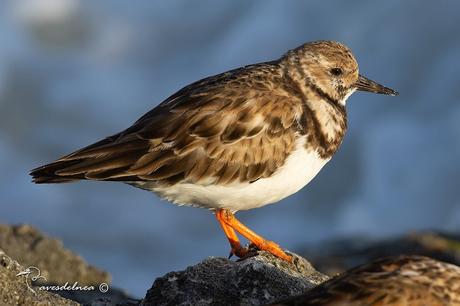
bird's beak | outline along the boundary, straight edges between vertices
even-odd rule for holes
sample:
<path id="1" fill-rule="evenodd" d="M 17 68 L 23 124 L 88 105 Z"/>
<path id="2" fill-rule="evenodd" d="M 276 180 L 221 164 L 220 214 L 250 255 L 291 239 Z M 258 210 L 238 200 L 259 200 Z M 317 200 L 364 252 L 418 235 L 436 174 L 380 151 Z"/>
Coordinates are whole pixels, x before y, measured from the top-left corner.
<path id="1" fill-rule="evenodd" d="M 399 94 L 399 93 L 394 90 L 379 84 L 361 75 L 360 74 L 358 80 L 355 84 L 356 89 L 360 91 L 365 91 L 374 93 L 390 95 L 395 96 Z"/>

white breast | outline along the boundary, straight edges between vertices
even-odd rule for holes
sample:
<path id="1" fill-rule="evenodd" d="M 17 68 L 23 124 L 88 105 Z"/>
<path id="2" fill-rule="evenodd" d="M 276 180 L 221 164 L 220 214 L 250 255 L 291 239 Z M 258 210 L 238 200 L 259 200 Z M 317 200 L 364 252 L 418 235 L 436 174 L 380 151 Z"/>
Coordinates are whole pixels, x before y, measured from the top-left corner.
<path id="1" fill-rule="evenodd" d="M 225 208 L 234 211 L 252 209 L 276 202 L 296 192 L 311 181 L 321 169 L 330 159 L 321 159 L 315 151 L 307 151 L 304 146 L 305 142 L 305 138 L 301 138 L 297 141 L 296 148 L 288 158 L 284 165 L 269 178 L 260 179 L 252 183 L 240 183 L 227 186 L 211 185 L 207 186 L 185 183 L 181 183 L 168 187 L 159 187 L 152 183 L 146 183 L 138 187 L 153 191 L 161 197 L 179 205 L 189 205 L 212 209 Z"/>

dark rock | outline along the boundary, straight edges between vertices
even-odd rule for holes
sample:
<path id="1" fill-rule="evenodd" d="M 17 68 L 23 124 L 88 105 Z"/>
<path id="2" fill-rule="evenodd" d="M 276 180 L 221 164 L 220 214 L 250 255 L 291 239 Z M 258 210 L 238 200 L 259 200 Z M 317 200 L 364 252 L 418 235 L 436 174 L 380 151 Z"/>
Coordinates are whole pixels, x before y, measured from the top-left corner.
<path id="1" fill-rule="evenodd" d="M 0 305 L 13 305 L 36 306 L 53 306 L 57 305 L 64 306 L 75 306 L 80 305 L 73 301 L 65 299 L 56 294 L 45 291 L 34 289 L 26 282 L 31 281 L 23 276 L 18 276 L 17 274 L 26 270 L 24 267 L 0 250 Z"/>
<path id="2" fill-rule="evenodd" d="M 154 305 L 263 305 L 278 300 L 303 293 L 307 290 L 325 281 L 328 277 L 318 272 L 303 258 L 291 253 L 294 257 L 292 265 L 265 252 L 260 252 L 256 256 L 238 261 L 234 261 L 223 258 L 210 257 L 202 262 L 183 271 L 169 273 L 162 277 L 156 279 L 151 289 L 147 293 L 141 305 L 145 306 Z"/>
<path id="3" fill-rule="evenodd" d="M 125 291 L 115 288 L 111 288 L 106 292 L 100 292 L 99 288 L 96 285 L 95 290 L 87 291 L 63 291 L 57 292 L 59 295 L 70 300 L 76 301 L 86 306 L 130 306 L 139 305 L 140 300 L 134 299 L 128 295 Z"/>
<path id="4" fill-rule="evenodd" d="M 118 301 L 113 298 L 99 298 L 87 303 L 86 303 L 82 306 L 137 306 L 140 304 L 140 300 L 132 299 L 126 299 L 122 301 Z"/>

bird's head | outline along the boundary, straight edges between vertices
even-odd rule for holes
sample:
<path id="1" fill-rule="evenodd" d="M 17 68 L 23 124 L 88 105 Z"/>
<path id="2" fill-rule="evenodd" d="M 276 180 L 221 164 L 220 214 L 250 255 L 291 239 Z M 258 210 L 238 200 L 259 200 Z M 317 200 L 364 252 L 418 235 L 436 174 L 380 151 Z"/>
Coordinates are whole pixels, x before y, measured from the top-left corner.
<path id="1" fill-rule="evenodd" d="M 340 43 L 332 41 L 317 41 L 308 43 L 288 52 L 282 59 L 290 64 L 291 70 L 294 65 L 296 72 L 296 78 L 305 82 L 304 86 L 309 87 L 321 95 L 340 104 L 345 105 L 346 100 L 355 90 L 391 95 L 398 95 L 396 91 L 379 84 L 359 74 L 358 64 L 349 48 Z"/>

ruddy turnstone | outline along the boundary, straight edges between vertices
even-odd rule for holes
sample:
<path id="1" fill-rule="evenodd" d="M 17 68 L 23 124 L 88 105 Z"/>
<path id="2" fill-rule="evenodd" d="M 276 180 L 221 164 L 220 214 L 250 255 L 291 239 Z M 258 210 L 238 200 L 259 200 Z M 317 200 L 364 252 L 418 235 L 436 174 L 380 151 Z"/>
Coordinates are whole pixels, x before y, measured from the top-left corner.
<path id="1" fill-rule="evenodd" d="M 328 281 L 309 291 L 305 294 L 275 305 L 284 306 L 365 306 L 460 306 L 460 267 L 421 256 L 398 256 L 385 258 L 350 270 L 339 276 Z"/>
<path id="2" fill-rule="evenodd" d="M 354 91 L 359 90 L 396 96 L 395 91 L 368 79 L 358 73 L 358 65 L 350 50 L 342 44 L 331 41 L 309 42 L 289 51 L 278 60 L 246 66 L 203 79 L 184 87 L 147 113 L 125 130 L 63 157 L 54 162 L 30 171 L 35 183 L 60 183 L 82 180 L 119 181 L 154 192 L 162 198 L 179 205 L 190 205 L 213 210 L 231 245 L 231 253 L 243 258 L 249 250 L 241 246 L 236 231 L 245 237 L 257 247 L 289 261 L 290 257 L 278 245 L 259 236 L 238 221 L 234 216 L 235 211 L 257 208 L 280 200 L 296 192 L 311 181 L 337 150 L 342 141 L 347 128 L 346 100 Z"/>

